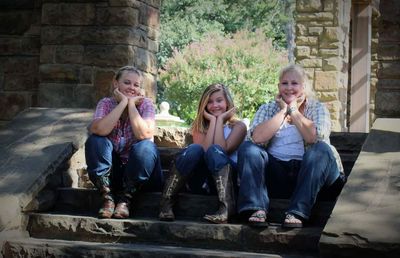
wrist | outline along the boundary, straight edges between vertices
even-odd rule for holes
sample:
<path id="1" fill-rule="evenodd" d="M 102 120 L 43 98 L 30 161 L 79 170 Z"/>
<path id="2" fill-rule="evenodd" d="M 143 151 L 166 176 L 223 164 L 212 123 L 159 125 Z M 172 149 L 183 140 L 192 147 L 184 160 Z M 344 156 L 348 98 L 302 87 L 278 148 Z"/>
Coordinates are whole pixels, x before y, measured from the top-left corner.
<path id="1" fill-rule="evenodd" d="M 291 115 L 293 112 L 297 111 L 297 107 L 293 106 L 288 106 L 287 109 L 286 113 L 287 115 Z"/>

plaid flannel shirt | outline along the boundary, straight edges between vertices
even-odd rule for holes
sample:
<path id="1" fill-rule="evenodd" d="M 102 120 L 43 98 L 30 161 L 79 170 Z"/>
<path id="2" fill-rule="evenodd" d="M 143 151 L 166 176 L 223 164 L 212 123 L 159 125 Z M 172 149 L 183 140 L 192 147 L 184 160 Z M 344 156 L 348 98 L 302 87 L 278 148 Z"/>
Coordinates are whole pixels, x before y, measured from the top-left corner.
<path id="1" fill-rule="evenodd" d="M 308 119 L 314 122 L 317 132 L 317 141 L 323 141 L 328 144 L 331 148 L 335 157 L 338 167 L 340 172 L 343 173 L 343 168 L 340 157 L 335 147 L 330 144 L 330 140 L 331 124 L 330 115 L 328 110 L 324 104 L 318 101 L 311 99 L 307 99 L 307 100 L 304 112 L 304 116 Z M 264 121 L 269 120 L 274 116 L 280 111 L 280 107 L 275 101 L 271 101 L 271 102 L 264 104 L 260 107 L 256 113 L 247 135 L 247 140 L 253 141 L 252 140 L 251 136 L 254 130 L 258 125 Z M 265 143 L 262 143 L 258 145 L 264 146 L 267 150 L 269 144 Z M 305 148 L 310 147 L 304 141 Z"/>
<path id="2" fill-rule="evenodd" d="M 111 132 L 107 137 L 112 142 L 114 151 L 120 156 L 122 162 L 125 163 L 128 161 L 129 153 L 131 146 L 138 141 L 135 137 L 130 122 L 129 117 L 125 120 L 119 119 L 117 123 Z M 113 98 L 103 98 L 98 102 L 94 116 L 94 120 L 102 118 L 111 112 L 119 103 Z M 143 101 L 137 108 L 139 113 L 142 118 L 146 120 L 155 120 L 155 109 L 153 104 L 151 100 L 145 97 Z"/>

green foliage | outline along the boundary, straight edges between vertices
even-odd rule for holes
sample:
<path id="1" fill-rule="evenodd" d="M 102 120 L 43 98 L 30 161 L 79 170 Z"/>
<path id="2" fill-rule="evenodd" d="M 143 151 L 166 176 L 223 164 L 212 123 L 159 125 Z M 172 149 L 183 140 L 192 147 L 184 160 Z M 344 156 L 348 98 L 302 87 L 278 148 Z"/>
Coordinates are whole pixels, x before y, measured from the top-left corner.
<path id="1" fill-rule="evenodd" d="M 259 106 L 274 97 L 277 91 L 278 71 L 287 61 L 287 57 L 283 51 L 275 50 L 272 46 L 271 41 L 266 39 L 263 33 L 259 31 L 254 32 L 242 31 L 230 37 L 226 37 L 213 33 L 209 34 L 203 39 L 198 42 L 194 42 L 181 51 L 175 51 L 173 57 L 166 63 L 165 68 L 160 74 L 161 83 L 165 86 L 164 92 L 165 98 L 171 105 L 171 113 L 178 115 L 189 124 L 194 120 L 197 110 L 198 101 L 205 87 L 212 83 L 223 83 L 229 87 L 234 98 L 235 104 L 238 108 L 238 116 L 252 119 Z"/>
<path id="2" fill-rule="evenodd" d="M 235 33 L 241 30 L 247 30 L 254 31 L 257 29 L 261 30 L 266 37 L 272 39 L 274 46 L 284 48 L 286 44 L 285 26 L 291 18 L 291 14 L 288 7 L 295 1 L 291 0 L 238 0 L 234 1 L 230 0 L 165 0 L 162 4 L 160 19 L 161 23 L 160 50 L 157 56 L 160 67 L 163 67 L 167 59 L 171 57 L 174 50 L 181 50 L 189 44 L 193 42 L 197 42 L 201 40 L 209 33 L 213 33 L 222 35 Z"/>

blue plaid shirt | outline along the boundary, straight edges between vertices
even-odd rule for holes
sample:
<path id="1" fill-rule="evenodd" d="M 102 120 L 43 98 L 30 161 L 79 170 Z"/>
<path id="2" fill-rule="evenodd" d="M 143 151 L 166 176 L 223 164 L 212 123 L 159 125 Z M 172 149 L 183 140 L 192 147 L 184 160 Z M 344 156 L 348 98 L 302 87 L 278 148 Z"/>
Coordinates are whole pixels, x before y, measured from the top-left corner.
<path id="1" fill-rule="evenodd" d="M 331 123 L 329 111 L 324 104 L 318 101 L 311 99 L 307 99 L 307 101 L 303 115 L 308 119 L 314 122 L 317 132 L 317 141 L 323 141 L 327 143 L 331 148 L 336 159 L 338 167 L 340 172 L 343 173 L 343 168 L 340 157 L 335 147 L 330 144 Z M 247 140 L 252 141 L 251 136 L 254 130 L 258 125 L 264 121 L 269 120 L 279 112 L 280 108 L 276 101 L 271 101 L 271 102 L 264 104 L 260 107 L 256 113 L 249 130 L 247 134 Z M 261 143 L 261 145 L 267 148 L 267 143 Z M 305 149 L 309 146 L 305 144 Z"/>

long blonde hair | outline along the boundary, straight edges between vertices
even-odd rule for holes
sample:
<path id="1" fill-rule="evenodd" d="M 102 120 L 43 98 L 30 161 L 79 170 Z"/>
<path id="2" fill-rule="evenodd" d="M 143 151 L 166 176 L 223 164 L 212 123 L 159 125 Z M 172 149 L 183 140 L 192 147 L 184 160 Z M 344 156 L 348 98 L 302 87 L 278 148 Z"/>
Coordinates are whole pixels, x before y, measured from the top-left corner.
<path id="1" fill-rule="evenodd" d="M 205 133 L 207 132 L 209 124 L 208 120 L 204 118 L 203 114 L 206 109 L 210 97 L 214 92 L 222 91 L 223 94 L 227 103 L 227 110 L 228 110 L 234 107 L 234 103 L 228 88 L 224 84 L 220 83 L 216 83 L 208 86 L 204 91 L 202 95 L 198 105 L 198 109 L 195 120 L 193 121 L 192 128 L 192 132 L 197 131 L 195 132 Z M 231 124 L 233 123 L 238 119 L 233 115 L 226 123 Z"/>
<path id="2" fill-rule="evenodd" d="M 301 78 L 304 89 L 304 93 L 307 99 L 315 99 L 316 97 L 315 93 L 312 88 L 312 86 L 309 81 L 308 78 L 308 77 L 303 67 L 299 65 L 295 64 L 289 64 L 289 65 L 281 69 L 280 73 L 279 74 L 279 81 L 280 83 L 282 79 L 285 74 L 289 72 L 295 72 L 299 74 Z"/>

